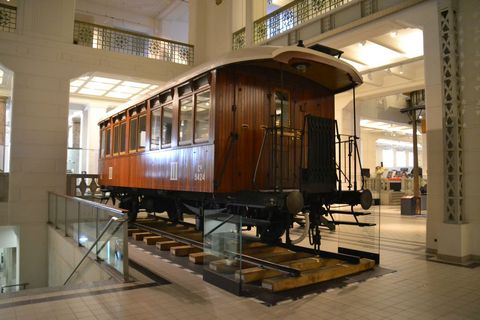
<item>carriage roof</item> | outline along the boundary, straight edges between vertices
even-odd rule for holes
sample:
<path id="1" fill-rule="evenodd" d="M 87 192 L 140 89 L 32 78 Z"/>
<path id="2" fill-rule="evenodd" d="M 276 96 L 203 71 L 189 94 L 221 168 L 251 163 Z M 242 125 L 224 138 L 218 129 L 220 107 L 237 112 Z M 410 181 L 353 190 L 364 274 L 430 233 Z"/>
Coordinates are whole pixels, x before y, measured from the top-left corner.
<path id="1" fill-rule="evenodd" d="M 157 90 L 155 94 L 160 93 L 173 87 L 203 74 L 208 71 L 231 65 L 251 65 L 281 70 L 301 75 L 319 84 L 330 91 L 335 94 L 346 91 L 362 83 L 362 77 L 355 68 L 339 59 L 315 50 L 296 46 L 279 47 L 277 46 L 259 46 L 230 52 L 212 61 L 201 64 L 193 68 L 163 85 Z M 130 101 L 123 105 L 123 109 L 146 100 L 142 98 L 135 101 Z M 304 67 L 301 70 L 297 67 L 303 64 Z"/>

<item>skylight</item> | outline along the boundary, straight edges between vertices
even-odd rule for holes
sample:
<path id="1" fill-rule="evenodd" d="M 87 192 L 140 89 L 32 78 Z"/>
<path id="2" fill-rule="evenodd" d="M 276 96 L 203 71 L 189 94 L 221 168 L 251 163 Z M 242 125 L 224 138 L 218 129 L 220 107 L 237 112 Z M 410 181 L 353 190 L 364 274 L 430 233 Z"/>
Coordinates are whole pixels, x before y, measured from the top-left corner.
<path id="1" fill-rule="evenodd" d="M 159 87 L 157 84 L 118 79 L 108 77 L 96 76 L 90 75 L 92 76 L 85 76 L 74 79 L 70 82 L 70 94 L 89 96 L 111 98 L 121 100 L 128 100 L 133 99 L 139 96 L 150 94 Z"/>

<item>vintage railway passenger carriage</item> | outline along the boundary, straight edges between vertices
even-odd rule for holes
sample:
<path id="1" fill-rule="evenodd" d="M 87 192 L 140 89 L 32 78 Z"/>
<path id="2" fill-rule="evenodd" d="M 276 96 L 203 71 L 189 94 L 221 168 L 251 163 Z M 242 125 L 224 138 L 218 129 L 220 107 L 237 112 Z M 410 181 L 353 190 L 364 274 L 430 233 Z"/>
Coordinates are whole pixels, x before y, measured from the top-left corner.
<path id="1" fill-rule="evenodd" d="M 334 118 L 334 94 L 354 88 L 362 82 L 361 77 L 351 66 L 332 56 L 310 49 L 299 47 L 259 47 L 231 53 L 213 63 L 200 66 L 165 86 L 156 94 L 100 122 L 101 138 L 101 153 L 99 162 L 100 184 L 111 191 L 112 195 L 120 201 L 120 206 L 129 210 L 129 219 L 134 220 L 139 208 L 157 212 L 167 211 L 172 220 L 182 220 L 182 212 L 189 211 L 198 215 L 198 228 L 202 228 L 202 215 L 226 211 L 244 217 L 244 224 L 255 226 L 264 240 L 274 241 L 287 231 L 296 212 L 309 211 L 312 229 L 328 221 L 322 216 L 328 216 L 330 204 L 343 203 L 353 206 L 360 203 L 368 208 L 371 195 L 356 184 L 357 159 L 356 138 L 348 137 L 349 155 L 339 155 L 341 142 Z M 344 171 L 345 166 L 335 160 L 344 158 L 353 161 L 348 172 Z M 340 177 L 348 178 L 348 188 Z"/>

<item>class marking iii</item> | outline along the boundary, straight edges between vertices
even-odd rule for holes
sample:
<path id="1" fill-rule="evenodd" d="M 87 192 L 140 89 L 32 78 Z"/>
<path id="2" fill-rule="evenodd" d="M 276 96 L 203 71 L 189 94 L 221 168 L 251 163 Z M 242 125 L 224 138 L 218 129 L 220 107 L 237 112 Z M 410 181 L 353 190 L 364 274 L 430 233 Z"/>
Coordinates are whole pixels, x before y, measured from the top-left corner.
<path id="1" fill-rule="evenodd" d="M 173 181 L 177 181 L 178 179 L 178 162 L 171 162 L 170 165 L 170 180 Z"/>

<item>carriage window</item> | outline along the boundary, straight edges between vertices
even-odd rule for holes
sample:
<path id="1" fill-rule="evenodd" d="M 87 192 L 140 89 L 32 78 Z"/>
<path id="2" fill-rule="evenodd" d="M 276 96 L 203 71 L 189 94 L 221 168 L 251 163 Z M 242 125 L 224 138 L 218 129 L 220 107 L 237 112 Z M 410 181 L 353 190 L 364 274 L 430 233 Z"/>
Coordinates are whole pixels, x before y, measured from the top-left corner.
<path id="1" fill-rule="evenodd" d="M 120 152 L 123 153 L 126 151 L 126 122 L 122 122 L 120 126 Z"/>
<path id="2" fill-rule="evenodd" d="M 111 128 L 107 128 L 106 130 L 105 145 L 105 153 L 106 155 L 110 155 L 111 153 L 110 144 L 111 146 Z"/>
<path id="3" fill-rule="evenodd" d="M 289 97 L 289 93 L 284 91 L 275 91 L 275 126 L 278 127 L 282 126 L 285 127 L 290 127 L 290 118 Z"/>
<path id="4" fill-rule="evenodd" d="M 163 147 L 167 147 L 171 144 L 172 128 L 173 109 L 171 104 L 167 105 L 165 105 L 162 109 L 163 114 L 162 121 L 162 145 Z"/>
<path id="5" fill-rule="evenodd" d="M 100 153 L 99 157 L 102 158 L 105 156 L 105 130 L 103 129 L 101 129 L 100 134 Z"/>
<path id="6" fill-rule="evenodd" d="M 114 142 L 113 149 L 113 153 L 116 154 L 119 152 L 119 141 L 120 143 L 119 136 L 119 125 L 115 125 L 114 127 L 113 136 L 113 144 Z"/>
<path id="7" fill-rule="evenodd" d="M 209 137 L 209 125 L 210 103 L 210 91 L 206 91 L 196 95 L 195 118 L 195 143 L 208 141 Z"/>
<path id="8" fill-rule="evenodd" d="M 146 115 L 140 115 L 138 119 L 138 136 L 137 141 L 139 150 L 140 149 L 144 149 L 146 144 Z"/>
<path id="9" fill-rule="evenodd" d="M 192 113 L 193 105 L 192 96 L 184 99 L 180 100 L 180 106 L 179 129 L 179 144 L 185 144 L 191 142 L 192 138 L 192 129 L 193 125 L 192 120 Z"/>
<path id="10" fill-rule="evenodd" d="M 150 133 L 151 131 L 150 142 L 150 150 L 158 150 L 160 146 L 161 129 L 161 109 L 156 109 L 151 112 L 151 126 Z"/>
<path id="11" fill-rule="evenodd" d="M 129 132 L 130 140 L 129 148 L 130 152 L 132 152 L 136 150 L 137 146 L 136 142 L 137 122 L 137 118 L 134 118 L 130 120 L 130 128 Z"/>

